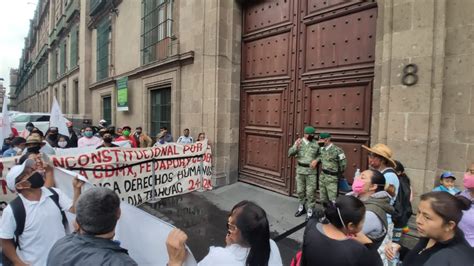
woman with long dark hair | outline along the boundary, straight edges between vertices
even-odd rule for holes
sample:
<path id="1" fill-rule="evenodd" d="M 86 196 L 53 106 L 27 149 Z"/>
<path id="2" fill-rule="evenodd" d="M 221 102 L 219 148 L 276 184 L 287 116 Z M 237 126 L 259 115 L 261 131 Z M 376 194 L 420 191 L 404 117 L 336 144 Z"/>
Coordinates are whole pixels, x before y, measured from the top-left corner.
<path id="1" fill-rule="evenodd" d="M 474 249 L 469 245 L 464 236 L 463 232 L 459 230 L 458 225 L 463 215 L 463 210 L 468 210 L 471 205 L 471 201 L 462 196 L 454 196 L 446 192 L 429 192 L 421 196 L 416 219 L 417 228 L 418 232 L 421 237 L 416 246 L 412 249 L 402 248 L 399 244 L 393 243 L 385 248 L 385 252 L 388 259 L 393 260 L 400 250 L 400 258 L 403 266 L 416 265 L 438 266 L 451 265 L 474 265 Z"/>
<path id="2" fill-rule="evenodd" d="M 278 248 L 273 240 L 270 239 L 269 223 L 265 211 L 255 203 L 248 201 L 242 201 L 233 207 L 228 218 L 227 226 L 226 247 L 211 247 L 209 253 L 199 264 L 199 266 L 212 265 L 261 266 L 283 265 Z M 169 258 L 169 265 L 182 265 L 185 258 L 185 244 L 187 237 L 185 233 L 178 229 L 174 229 L 167 238 L 167 246 Z"/>
<path id="3" fill-rule="evenodd" d="M 329 202 L 325 207 L 325 215 L 328 223 L 324 224 L 320 223 L 315 219 L 310 219 L 305 230 L 300 265 L 303 266 L 322 265 L 329 266 L 337 266 L 341 265 L 350 266 L 367 266 L 374 265 L 372 253 L 363 244 L 352 238 L 361 231 L 363 226 L 366 209 L 363 202 L 356 197 L 344 195 L 337 198 L 335 202 Z"/>

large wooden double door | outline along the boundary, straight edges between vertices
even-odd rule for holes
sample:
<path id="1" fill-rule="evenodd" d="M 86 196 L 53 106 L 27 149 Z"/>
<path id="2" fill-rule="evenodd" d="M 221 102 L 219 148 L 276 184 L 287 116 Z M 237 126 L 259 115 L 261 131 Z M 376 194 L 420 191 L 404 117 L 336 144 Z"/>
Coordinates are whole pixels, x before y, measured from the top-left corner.
<path id="1" fill-rule="evenodd" d="M 243 8 L 241 98 L 239 164 L 239 180 L 261 186 L 289 195 L 294 191 L 294 160 L 287 157 L 287 150 L 301 134 L 305 125 L 312 125 L 320 132 L 330 132 L 333 136 L 333 141 L 345 151 L 348 161 L 346 176 L 352 179 L 356 168 L 365 168 L 367 164 L 366 154 L 360 145 L 369 143 L 370 133 L 372 90 L 373 85 L 377 7 L 375 1 L 322 0 L 275 0 L 273 1 L 249 1 Z"/>

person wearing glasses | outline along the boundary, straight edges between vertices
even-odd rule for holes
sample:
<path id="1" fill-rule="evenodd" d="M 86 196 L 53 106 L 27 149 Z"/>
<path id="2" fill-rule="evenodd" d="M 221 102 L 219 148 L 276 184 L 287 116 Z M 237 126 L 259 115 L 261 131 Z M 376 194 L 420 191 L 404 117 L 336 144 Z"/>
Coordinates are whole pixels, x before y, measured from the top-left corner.
<path id="1" fill-rule="evenodd" d="M 269 223 L 265 211 L 255 203 L 247 201 L 242 201 L 233 207 L 227 221 L 226 247 L 211 247 L 208 254 L 203 260 L 199 262 L 199 266 L 216 265 L 244 265 L 281 266 L 282 262 L 278 247 L 274 241 L 270 239 Z M 170 266 L 183 265 L 186 255 L 186 251 L 185 247 L 187 236 L 184 232 L 178 229 L 173 229 L 170 233 L 166 242 Z"/>

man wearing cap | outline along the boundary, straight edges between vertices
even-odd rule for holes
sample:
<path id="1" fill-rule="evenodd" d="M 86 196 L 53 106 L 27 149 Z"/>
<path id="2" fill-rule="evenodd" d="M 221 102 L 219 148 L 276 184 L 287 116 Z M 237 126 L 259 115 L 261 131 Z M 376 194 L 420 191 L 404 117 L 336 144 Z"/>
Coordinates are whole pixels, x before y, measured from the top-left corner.
<path id="1" fill-rule="evenodd" d="M 118 137 L 115 141 L 129 141 L 130 144 L 132 148 L 138 148 L 137 143 L 134 138 L 135 137 L 131 136 L 131 127 L 129 126 L 125 126 L 123 127 L 122 128 L 122 136 Z"/>
<path id="2" fill-rule="evenodd" d="M 321 148 L 321 154 L 319 160 L 321 165 L 321 169 L 319 181 L 320 199 L 322 203 L 336 200 L 338 192 L 338 181 L 339 177 L 345 170 L 347 164 L 347 160 L 344 151 L 339 147 L 335 145 L 331 142 L 331 135 L 328 133 L 320 133 L 318 143 Z"/>
<path id="3" fill-rule="evenodd" d="M 318 158 L 320 151 L 319 147 L 314 139 L 315 128 L 307 125 L 304 129 L 304 137 L 296 140 L 293 146 L 288 150 L 288 157 L 295 156 L 297 160 L 296 173 L 297 193 L 299 200 L 299 206 L 295 216 L 298 217 L 307 212 L 307 220 L 312 216 L 316 201 L 315 192 L 316 194 L 317 172 L 316 167 Z"/>
<path id="4" fill-rule="evenodd" d="M 390 203 L 393 207 L 398 191 L 400 185 L 398 177 L 394 168 L 396 165 L 395 161 L 392 158 L 393 154 L 391 149 L 387 145 L 379 143 L 370 148 L 364 145 L 361 146 L 369 152 L 368 159 L 369 167 L 376 170 L 380 171 L 384 175 L 386 183 L 385 187 L 385 191 L 389 193 L 392 198 Z M 388 227 L 386 236 L 378 250 L 384 264 L 384 265 L 388 265 L 388 261 L 385 255 L 385 246 L 392 241 L 393 231 L 394 225 L 392 220 L 391 215 L 387 214 Z"/>
<path id="5" fill-rule="evenodd" d="M 454 195 L 460 192 L 460 190 L 459 189 L 455 187 L 455 182 L 456 178 L 455 177 L 451 172 L 447 171 L 445 172 L 443 172 L 440 177 L 440 185 L 434 188 L 433 191 L 444 191 Z"/>
<path id="6" fill-rule="evenodd" d="M 77 179 L 73 179 L 74 201 L 72 201 L 59 190 L 54 188 L 45 188 L 43 174 L 35 169 L 33 160 L 29 159 L 22 164 L 14 166 L 11 168 L 6 177 L 7 186 L 10 190 L 18 192 L 18 197 L 11 202 L 4 210 L 0 224 L 0 237 L 2 244 L 3 254 L 15 265 L 46 265 L 47 255 L 54 244 L 57 240 L 65 236 L 65 228 L 64 211 L 75 212 L 75 202 L 81 193 L 83 182 Z"/>
<path id="7" fill-rule="evenodd" d="M 107 127 L 107 121 L 103 119 L 102 118 L 99 122 L 99 127 L 98 125 L 99 129 L 105 128 L 104 129 L 108 128 Z"/>

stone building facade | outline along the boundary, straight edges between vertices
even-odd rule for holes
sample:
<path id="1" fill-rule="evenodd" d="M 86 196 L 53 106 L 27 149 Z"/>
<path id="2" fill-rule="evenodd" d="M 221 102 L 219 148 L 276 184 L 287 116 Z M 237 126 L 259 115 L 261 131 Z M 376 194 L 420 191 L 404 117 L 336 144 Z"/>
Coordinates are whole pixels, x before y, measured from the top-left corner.
<path id="1" fill-rule="evenodd" d="M 89 118 L 95 123 L 104 118 L 114 125 L 143 126 L 145 131 L 156 134 L 161 126 L 168 126 L 176 139 L 186 127 L 195 138 L 199 132 L 206 132 L 213 148 L 216 184 L 221 185 L 236 182 L 243 170 L 241 159 L 249 154 L 238 146 L 242 144 L 242 122 L 246 115 L 241 97 L 248 84 L 244 85 L 242 49 L 246 44 L 264 33 L 243 31 L 245 16 L 259 4 L 260 19 L 288 2 L 279 0 L 255 2 L 251 1 L 204 0 L 200 1 L 171 0 L 117 1 L 40 0 L 20 65 L 19 83 L 16 92 L 18 109 L 26 111 L 48 111 L 53 95 L 57 98 L 65 113 L 78 118 Z M 469 0 L 425 0 L 329 1 L 303 0 L 292 2 L 291 11 L 300 10 L 308 13 L 300 18 L 303 23 L 329 22 L 333 13 L 343 17 L 370 9 L 376 13 L 374 54 L 371 60 L 372 72 L 367 144 L 385 143 L 394 149 L 394 156 L 405 164 L 417 195 L 431 189 L 441 171 L 449 170 L 460 176 L 470 162 L 474 160 L 474 78 L 472 74 L 474 63 L 473 50 L 474 2 Z M 78 31 L 77 64 L 73 64 L 72 52 L 66 53 L 65 68 L 54 77 L 53 65 L 61 60 L 61 50 L 64 45 L 70 51 L 72 36 Z M 118 98 L 117 81 L 127 77 L 128 111 L 116 110 Z M 41 62 L 48 62 L 48 80 L 40 86 L 33 84 L 34 70 L 41 72 Z M 269 133 L 283 151 L 300 130 L 297 126 L 285 139 L 275 139 L 279 133 Z M 272 183 L 272 171 L 266 171 L 262 162 L 262 182 L 252 182 L 265 187 Z M 268 28 L 268 36 L 276 35 L 281 28 L 292 26 L 286 22 Z M 285 194 L 291 195 L 295 185 L 284 176 Z M 356 168 L 364 166 L 364 154 L 359 152 L 359 161 L 355 160 L 349 174 Z M 268 133 L 249 125 L 249 129 L 256 137 Z M 257 160 L 273 155 L 261 151 L 253 157 Z M 404 78 L 407 84 L 417 79 L 416 84 L 409 86 L 402 84 Z M 41 28 L 46 29 L 48 38 L 42 37 Z M 294 166 L 289 161 L 287 173 L 291 172 Z M 296 118 L 295 122 L 302 126 L 304 119 Z M 417 71 L 406 76 L 403 71 Z M 340 135 L 341 145 L 346 136 Z M 42 56 L 42 47 L 46 47 Z"/>

